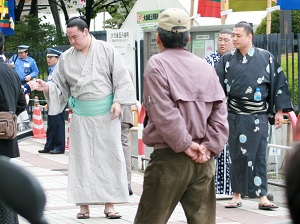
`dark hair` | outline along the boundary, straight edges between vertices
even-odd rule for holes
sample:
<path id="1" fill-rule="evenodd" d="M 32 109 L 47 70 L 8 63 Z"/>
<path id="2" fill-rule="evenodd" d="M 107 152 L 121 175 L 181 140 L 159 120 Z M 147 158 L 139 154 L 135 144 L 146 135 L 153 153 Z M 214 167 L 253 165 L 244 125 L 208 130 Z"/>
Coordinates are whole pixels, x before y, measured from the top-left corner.
<path id="1" fill-rule="evenodd" d="M 223 29 L 218 33 L 221 34 L 228 34 L 232 35 L 232 30 L 230 29 Z"/>
<path id="2" fill-rule="evenodd" d="M 0 53 L 2 56 L 3 52 L 3 48 L 5 41 L 4 35 L 1 31 L 0 33 Z"/>
<path id="3" fill-rule="evenodd" d="M 86 17 L 84 16 L 76 16 L 78 17 L 73 17 L 69 19 L 66 23 L 66 26 L 67 28 L 74 27 L 76 26 L 79 30 L 83 32 L 86 27 L 88 30 L 88 26 L 86 22 Z"/>
<path id="4" fill-rule="evenodd" d="M 253 30 L 253 24 L 251 23 L 249 23 L 245 21 L 242 21 L 238 23 L 235 25 L 235 28 L 244 28 L 245 31 L 247 35 L 252 34 L 252 36 L 254 35 Z"/>
<path id="5" fill-rule="evenodd" d="M 300 144 L 296 144 L 293 149 L 295 150 L 293 154 L 291 155 L 287 161 L 286 169 L 286 173 L 285 177 L 286 181 L 286 190 L 287 202 L 290 212 L 293 223 L 300 223 L 300 212 L 299 214 L 300 206 L 300 178 L 298 174 L 300 167 Z"/>
<path id="6" fill-rule="evenodd" d="M 190 31 L 180 32 L 175 32 L 167 31 L 159 27 L 157 27 L 157 31 L 160 38 L 164 47 L 167 48 L 181 48 L 186 47 L 188 43 L 188 39 Z"/>

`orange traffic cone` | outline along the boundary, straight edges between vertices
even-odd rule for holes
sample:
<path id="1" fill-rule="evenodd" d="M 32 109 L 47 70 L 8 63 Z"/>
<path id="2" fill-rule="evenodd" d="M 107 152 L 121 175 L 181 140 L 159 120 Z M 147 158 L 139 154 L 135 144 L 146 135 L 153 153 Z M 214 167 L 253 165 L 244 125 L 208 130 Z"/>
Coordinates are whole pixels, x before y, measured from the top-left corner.
<path id="1" fill-rule="evenodd" d="M 42 116 L 41 115 L 41 111 L 39 105 L 38 97 L 36 96 L 35 95 L 34 104 L 33 122 L 32 130 L 33 132 L 33 137 L 36 138 L 42 138 L 46 137 L 45 129 L 44 129 Z"/>
<path id="2" fill-rule="evenodd" d="M 68 117 L 68 121 L 67 136 L 65 145 L 65 149 L 68 150 L 70 147 L 70 123 L 73 112 L 72 113 L 72 108 L 67 109 L 69 110 Z"/>

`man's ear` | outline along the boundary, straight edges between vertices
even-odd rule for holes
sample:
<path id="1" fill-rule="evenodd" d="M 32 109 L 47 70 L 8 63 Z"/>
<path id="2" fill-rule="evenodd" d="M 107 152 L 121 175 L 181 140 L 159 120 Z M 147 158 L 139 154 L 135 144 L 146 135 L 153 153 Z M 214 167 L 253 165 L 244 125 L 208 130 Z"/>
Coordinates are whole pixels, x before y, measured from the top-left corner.
<path id="1" fill-rule="evenodd" d="M 86 28 L 84 28 L 84 32 L 87 37 L 89 34 L 89 30 Z"/>
<path id="2" fill-rule="evenodd" d="M 156 33 L 156 43 L 159 45 L 161 42 L 161 40 L 158 33 Z"/>
<path id="3" fill-rule="evenodd" d="M 187 45 L 189 43 L 191 39 L 191 35 L 189 33 L 188 38 Z"/>

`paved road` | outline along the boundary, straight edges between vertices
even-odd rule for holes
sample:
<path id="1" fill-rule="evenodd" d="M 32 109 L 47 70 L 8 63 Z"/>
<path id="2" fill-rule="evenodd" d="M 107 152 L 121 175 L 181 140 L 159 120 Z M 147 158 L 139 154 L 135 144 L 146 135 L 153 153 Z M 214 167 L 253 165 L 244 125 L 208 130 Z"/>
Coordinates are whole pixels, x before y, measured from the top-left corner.
<path id="1" fill-rule="evenodd" d="M 67 224 L 80 223 L 121 223 L 119 224 L 133 223 L 134 218 L 142 190 L 143 178 L 143 172 L 133 171 L 132 186 L 135 195 L 130 197 L 130 202 L 125 204 L 119 204 L 115 206 L 116 210 L 123 216 L 120 220 L 110 220 L 106 219 L 103 213 L 104 206 L 91 206 L 91 218 L 87 220 L 79 220 L 75 218 L 78 211 L 78 207 L 66 201 L 67 187 L 68 159 L 68 151 L 64 154 L 56 155 L 44 154 L 40 154 L 36 151 L 43 148 L 45 143 L 45 139 L 28 138 L 20 143 L 21 157 L 17 159 L 13 159 L 13 162 L 23 167 L 35 175 L 42 185 L 45 191 L 47 198 L 47 202 L 45 210 L 45 216 L 50 224 L 59 224 L 63 223 Z M 271 186 L 270 191 L 274 196 L 275 202 L 281 206 L 277 211 L 266 211 L 258 210 L 257 205 L 257 200 L 245 198 L 242 207 L 237 209 L 225 209 L 224 206 L 230 198 L 218 195 L 217 206 L 217 223 L 232 224 L 272 223 L 273 224 L 285 224 L 290 223 L 289 215 L 284 198 L 284 191 L 280 188 Z M 178 204 L 168 223 L 173 224 L 186 223 L 186 221 L 183 210 L 180 204 Z M 20 224 L 29 223 L 22 218 L 20 218 Z"/>

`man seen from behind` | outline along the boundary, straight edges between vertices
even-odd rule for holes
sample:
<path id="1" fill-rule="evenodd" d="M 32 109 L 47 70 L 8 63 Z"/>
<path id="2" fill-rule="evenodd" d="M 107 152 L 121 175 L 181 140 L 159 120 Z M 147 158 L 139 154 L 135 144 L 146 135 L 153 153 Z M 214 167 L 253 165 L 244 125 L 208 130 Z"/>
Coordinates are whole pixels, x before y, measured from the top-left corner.
<path id="1" fill-rule="evenodd" d="M 216 222 L 216 203 L 214 179 L 215 166 L 213 157 L 219 155 L 227 140 L 228 134 L 227 114 L 224 94 L 214 69 L 204 60 L 189 52 L 185 49 L 190 39 L 190 19 L 188 14 L 181 9 L 171 8 L 160 13 L 158 20 L 157 41 L 160 53 L 151 57 L 147 63 L 144 74 L 144 92 L 143 99 L 149 118 L 143 133 L 143 140 L 145 144 L 155 148 L 144 175 L 144 186 L 134 223 L 139 224 L 166 224 L 179 201 L 182 205 L 189 224 L 194 224 L 204 223 L 209 224 Z"/>

